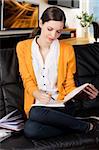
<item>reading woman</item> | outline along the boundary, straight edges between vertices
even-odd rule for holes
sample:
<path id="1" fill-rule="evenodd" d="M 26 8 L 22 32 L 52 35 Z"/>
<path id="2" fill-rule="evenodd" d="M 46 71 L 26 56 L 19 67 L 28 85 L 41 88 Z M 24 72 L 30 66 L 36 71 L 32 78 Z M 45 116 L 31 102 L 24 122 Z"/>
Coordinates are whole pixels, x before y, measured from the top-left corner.
<path id="1" fill-rule="evenodd" d="M 66 20 L 64 12 L 60 8 L 56 7 L 48 7 L 43 13 L 39 22 L 39 26 L 41 30 L 40 34 L 36 36 L 32 39 L 25 40 L 18 43 L 17 48 L 17 54 L 19 62 L 19 68 L 21 76 L 23 81 L 25 93 L 25 110 L 27 114 L 29 112 L 28 118 L 25 124 L 24 131 L 26 136 L 34 139 L 38 139 L 50 137 L 65 134 L 72 131 L 83 132 L 89 132 L 94 129 L 94 124 L 90 122 L 83 121 L 75 117 L 76 109 L 71 107 L 68 109 L 60 105 L 60 107 L 51 107 L 39 106 L 40 103 L 45 105 L 59 103 L 61 104 L 64 99 L 66 95 L 76 88 L 74 80 L 74 76 L 76 69 L 75 61 L 75 57 L 73 47 L 69 45 L 62 41 L 59 41 L 58 39 L 62 32 L 65 25 Z M 89 87 L 88 85 L 84 90 L 89 96 L 90 100 L 96 98 L 98 91 L 91 83 Z M 31 106 L 32 104 L 39 104 L 37 105 Z"/>

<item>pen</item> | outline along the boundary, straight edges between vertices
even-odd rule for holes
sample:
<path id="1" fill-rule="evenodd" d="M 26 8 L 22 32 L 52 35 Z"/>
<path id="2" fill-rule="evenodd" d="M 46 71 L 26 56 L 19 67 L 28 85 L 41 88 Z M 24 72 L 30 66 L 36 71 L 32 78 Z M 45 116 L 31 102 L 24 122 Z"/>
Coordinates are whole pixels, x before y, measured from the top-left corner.
<path id="1" fill-rule="evenodd" d="M 47 91 L 43 91 L 43 92 L 45 92 L 46 94 L 51 95 L 52 95 L 47 92 Z M 51 96 L 51 99 L 55 101 L 55 98 L 54 98 Z M 42 91 L 42 90 L 41 90 Z"/>
<path id="2" fill-rule="evenodd" d="M 51 95 L 51 99 L 56 100 L 52 97 Z"/>

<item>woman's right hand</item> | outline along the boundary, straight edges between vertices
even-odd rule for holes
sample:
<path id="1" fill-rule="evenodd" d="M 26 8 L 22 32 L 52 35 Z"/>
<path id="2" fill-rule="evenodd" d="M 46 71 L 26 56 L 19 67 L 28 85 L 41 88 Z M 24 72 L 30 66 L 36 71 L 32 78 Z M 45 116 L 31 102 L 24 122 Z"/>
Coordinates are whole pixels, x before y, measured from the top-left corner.
<path id="1" fill-rule="evenodd" d="M 34 98 L 39 100 L 42 104 L 48 104 L 50 100 L 51 96 L 52 95 L 48 94 L 44 91 L 39 90 L 35 90 L 33 93 Z"/>

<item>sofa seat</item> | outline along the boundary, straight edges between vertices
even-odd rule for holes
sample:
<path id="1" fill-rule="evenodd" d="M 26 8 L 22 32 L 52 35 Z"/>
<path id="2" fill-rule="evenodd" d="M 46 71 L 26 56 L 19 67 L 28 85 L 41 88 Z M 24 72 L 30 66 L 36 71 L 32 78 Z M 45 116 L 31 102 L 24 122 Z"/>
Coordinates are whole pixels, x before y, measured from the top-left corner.
<path id="1" fill-rule="evenodd" d="M 55 137 L 42 140 L 31 140 L 26 138 L 23 134 L 24 133 L 19 133 L 21 134 L 11 135 L 13 136 L 7 139 L 1 143 L 1 147 L 0 148 L 3 150 L 7 149 L 8 150 L 22 150 L 20 149 L 33 150 L 31 149 L 36 150 L 99 150 L 99 138 L 93 138 L 89 136 L 87 136 L 84 134 L 74 134 L 63 136 Z M 9 145 L 9 149 L 8 147 Z"/>

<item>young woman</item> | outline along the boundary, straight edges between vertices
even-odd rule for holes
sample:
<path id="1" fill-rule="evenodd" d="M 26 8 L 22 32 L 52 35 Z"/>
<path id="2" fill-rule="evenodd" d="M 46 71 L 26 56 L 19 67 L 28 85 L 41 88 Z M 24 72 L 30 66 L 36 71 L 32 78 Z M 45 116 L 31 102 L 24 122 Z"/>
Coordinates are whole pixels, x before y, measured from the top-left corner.
<path id="1" fill-rule="evenodd" d="M 56 7 L 48 7 L 43 13 L 41 18 L 39 22 L 39 26 L 41 30 L 40 35 L 35 36 L 35 38 L 26 40 L 18 43 L 17 48 L 17 54 L 19 62 L 19 68 L 21 76 L 23 81 L 25 93 L 25 110 L 27 114 L 29 112 L 28 120 L 26 121 L 24 131 L 26 136 L 32 138 L 39 138 L 37 139 L 43 138 L 65 134 L 68 132 L 88 132 L 94 128 L 93 123 L 83 121 L 75 117 L 76 112 L 76 108 L 68 107 L 71 109 L 66 109 L 66 107 L 52 107 L 36 106 L 30 107 L 33 103 L 37 104 L 38 103 L 45 104 L 60 103 L 68 93 L 72 91 L 76 87 L 74 81 L 74 76 L 76 69 L 75 61 L 75 57 L 73 47 L 63 42 L 58 40 L 59 36 L 60 36 L 62 31 L 65 26 L 65 22 L 66 20 L 64 12 L 60 8 Z M 84 91 L 88 94 L 90 99 L 94 99 L 98 94 L 98 90 L 91 84 L 90 87 L 86 87 Z"/>

